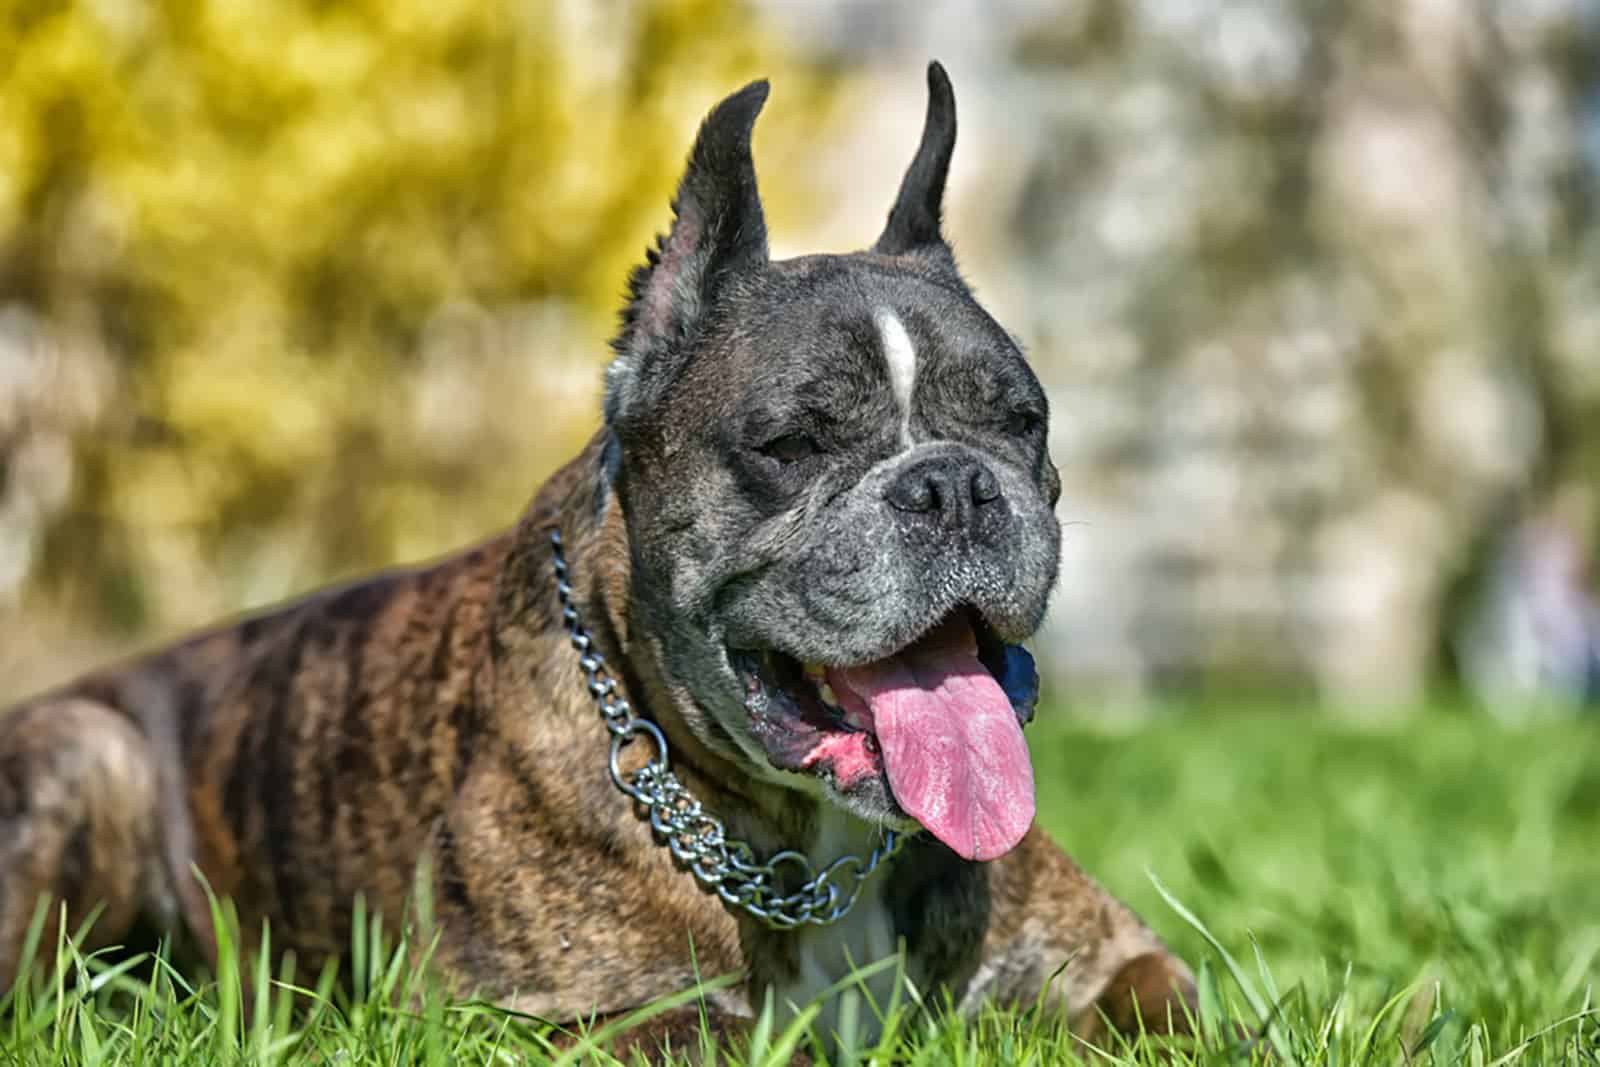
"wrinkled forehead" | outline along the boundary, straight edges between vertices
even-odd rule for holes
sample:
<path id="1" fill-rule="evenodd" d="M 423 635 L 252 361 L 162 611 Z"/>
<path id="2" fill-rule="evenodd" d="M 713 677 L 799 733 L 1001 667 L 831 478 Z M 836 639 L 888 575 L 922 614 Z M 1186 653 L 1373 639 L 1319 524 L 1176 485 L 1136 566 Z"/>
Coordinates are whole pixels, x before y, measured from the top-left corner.
<path id="1" fill-rule="evenodd" d="M 908 404 L 919 381 L 966 377 L 999 381 L 1016 377 L 1033 381 L 1014 342 L 953 277 L 916 273 L 877 256 L 816 256 L 774 263 L 731 298 L 719 343 L 721 366 L 704 368 L 711 374 L 727 373 L 766 396 L 841 391 L 865 402 L 868 393 L 887 390 Z"/>

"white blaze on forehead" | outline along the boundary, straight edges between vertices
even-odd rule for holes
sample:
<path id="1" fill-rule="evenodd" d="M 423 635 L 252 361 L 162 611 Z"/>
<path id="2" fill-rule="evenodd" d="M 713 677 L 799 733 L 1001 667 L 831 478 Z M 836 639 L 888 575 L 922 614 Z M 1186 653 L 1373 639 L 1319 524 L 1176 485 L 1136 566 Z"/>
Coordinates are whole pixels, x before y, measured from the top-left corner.
<path id="1" fill-rule="evenodd" d="M 873 315 L 879 332 L 892 390 L 901 411 L 901 434 L 903 442 L 909 445 L 911 441 L 910 428 L 911 404 L 916 372 L 916 351 L 903 324 L 889 307 L 879 307 Z"/>

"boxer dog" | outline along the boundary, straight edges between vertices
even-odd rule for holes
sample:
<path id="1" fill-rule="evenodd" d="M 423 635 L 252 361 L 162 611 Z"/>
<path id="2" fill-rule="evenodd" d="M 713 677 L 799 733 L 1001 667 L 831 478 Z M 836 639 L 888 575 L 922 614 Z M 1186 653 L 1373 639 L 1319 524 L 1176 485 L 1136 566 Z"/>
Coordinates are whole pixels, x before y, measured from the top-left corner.
<path id="1" fill-rule="evenodd" d="M 1042 1003 L 1090 1040 L 1110 1027 L 1182 1030 L 1192 1021 L 1193 975 L 1150 930 L 1034 827 L 1034 783 L 1021 727 L 1031 718 L 1038 679 L 1022 643 L 1039 627 L 1058 568 L 1058 475 L 1046 452 L 1047 398 L 1011 336 L 973 298 L 940 231 L 941 203 L 956 132 L 953 90 L 935 62 L 923 137 L 880 236 L 868 251 L 771 261 L 750 143 L 769 86 L 758 81 L 724 100 L 704 120 L 673 204 L 674 221 L 633 274 L 605 385 L 603 424 L 584 450 L 542 486 L 515 529 L 443 561 L 316 594 L 42 695 L 0 717 L 0 983 L 9 982 L 41 896 L 79 917 L 102 907 L 89 945 L 118 943 L 140 924 L 211 943 L 205 886 L 235 903 L 245 932 L 270 919 L 273 947 L 315 964 L 349 946 L 354 898 L 403 923 L 421 872 L 432 901 L 437 971 L 456 988 L 556 1022 L 615 1015 L 695 985 L 698 975 L 738 974 L 741 983 L 706 995 L 712 1027 L 733 1030 L 770 1000 L 780 1011 L 803 1007 L 864 965 L 901 954 L 860 983 L 883 1005 L 903 982 L 926 1004 Z M 836 990 L 813 1024 L 824 1046 L 839 1016 Z"/>

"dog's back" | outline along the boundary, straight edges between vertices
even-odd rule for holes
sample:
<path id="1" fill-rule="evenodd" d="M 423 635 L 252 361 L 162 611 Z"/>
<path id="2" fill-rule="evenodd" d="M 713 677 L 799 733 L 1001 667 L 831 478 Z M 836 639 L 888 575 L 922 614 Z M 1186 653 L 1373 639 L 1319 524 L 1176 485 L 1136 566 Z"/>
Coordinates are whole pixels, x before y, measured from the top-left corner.
<path id="1" fill-rule="evenodd" d="M 242 916 L 271 916 L 277 943 L 318 959 L 348 946 L 350 898 L 359 890 L 387 911 L 403 902 L 427 828 L 445 804 L 464 768 L 460 742 L 472 728 L 498 568 L 506 550 L 503 538 L 428 567 L 393 572 L 307 597 L 92 675 L 0 714 L 0 922 L 0 985 L 9 982 L 27 928 L 41 895 L 65 904 L 75 921 L 105 903 L 88 944 L 112 944 L 142 917 L 167 930 L 181 923 L 204 942 L 211 935 L 207 903 L 189 868 L 198 867 L 216 893 L 234 898 Z"/>

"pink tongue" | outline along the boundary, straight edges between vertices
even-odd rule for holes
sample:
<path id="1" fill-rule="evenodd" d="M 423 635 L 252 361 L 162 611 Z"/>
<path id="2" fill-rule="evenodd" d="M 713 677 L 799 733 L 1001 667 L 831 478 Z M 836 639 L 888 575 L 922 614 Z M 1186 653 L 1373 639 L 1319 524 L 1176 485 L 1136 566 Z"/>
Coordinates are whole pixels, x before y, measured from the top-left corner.
<path id="1" fill-rule="evenodd" d="M 973 631 L 964 622 L 952 622 L 894 657 L 860 667 L 828 670 L 828 681 L 848 710 L 869 710 L 882 752 L 889 782 L 901 807 L 959 855 L 972 861 L 999 858 L 1015 846 L 1028 830 L 1035 813 L 1034 784 L 1029 756 L 1018 719 L 1007 695 L 979 661 Z"/>

